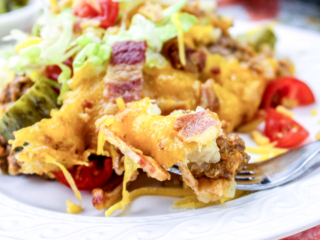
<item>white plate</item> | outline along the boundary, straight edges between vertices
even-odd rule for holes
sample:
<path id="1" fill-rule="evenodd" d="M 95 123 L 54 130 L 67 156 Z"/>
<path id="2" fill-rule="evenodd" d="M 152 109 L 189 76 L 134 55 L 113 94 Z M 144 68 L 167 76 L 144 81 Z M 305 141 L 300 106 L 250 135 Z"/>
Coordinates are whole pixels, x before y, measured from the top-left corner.
<path id="1" fill-rule="evenodd" d="M 50 182 L 34 177 L 0 175 L 0 239 L 12 238 L 22 239 L 136 239 L 275 239 L 287 236 L 314 226 L 320 223 L 320 171 L 317 171 L 294 183 L 281 187 L 265 191 L 257 192 L 239 199 L 234 200 L 224 204 L 195 210 L 175 210 L 170 208 L 174 199 L 165 197 L 158 197 L 144 196 L 134 201 L 125 211 L 116 213 L 116 217 L 105 218 L 102 211 L 96 211 L 91 204 L 91 194 L 83 192 L 84 212 L 79 215 L 70 215 L 65 213 L 65 200 L 70 199 L 76 201 L 71 190 L 56 182 Z M 320 57 L 320 34 L 283 26 L 276 26 L 276 32 L 279 38 L 277 49 L 280 56 L 290 57 L 295 63 L 298 77 L 306 81 L 313 90 L 317 98 L 320 93 Z M 320 104 L 315 104 L 311 106 L 295 109 L 295 118 L 307 128 L 311 134 L 309 141 L 313 140 L 320 127 L 318 123 L 320 115 L 311 117 L 311 109 L 318 109 L 320 114 Z M 238 23 L 233 32 L 246 30 L 250 24 Z M 254 145 L 248 137 L 244 136 L 249 145 Z"/>
<path id="2" fill-rule="evenodd" d="M 30 0 L 30 1 L 27 6 L 21 8 L 8 13 L 2 14 L 0 14 L 0 39 L 5 36 L 9 34 L 11 29 L 17 29 L 26 30 L 26 28 L 30 28 L 35 20 L 36 20 L 41 7 L 40 2 L 39 0 Z M 5 0 L 0 0 L 3 1 Z"/>

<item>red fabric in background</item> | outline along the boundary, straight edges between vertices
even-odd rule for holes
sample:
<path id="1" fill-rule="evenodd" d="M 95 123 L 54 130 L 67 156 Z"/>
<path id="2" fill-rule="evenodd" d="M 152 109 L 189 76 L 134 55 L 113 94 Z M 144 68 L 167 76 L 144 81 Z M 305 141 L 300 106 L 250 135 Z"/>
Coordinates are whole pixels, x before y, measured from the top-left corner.
<path id="1" fill-rule="evenodd" d="M 320 238 L 320 225 L 315 227 L 300 233 L 294 235 L 286 238 L 281 239 L 283 240 L 319 240 Z"/>
<path id="2" fill-rule="evenodd" d="M 276 17 L 279 11 L 279 1 L 281 0 L 222 0 L 218 1 L 218 6 L 225 6 L 229 5 L 240 4 L 244 6 L 249 15 L 252 21 L 253 20 L 260 20 L 274 18 Z"/>

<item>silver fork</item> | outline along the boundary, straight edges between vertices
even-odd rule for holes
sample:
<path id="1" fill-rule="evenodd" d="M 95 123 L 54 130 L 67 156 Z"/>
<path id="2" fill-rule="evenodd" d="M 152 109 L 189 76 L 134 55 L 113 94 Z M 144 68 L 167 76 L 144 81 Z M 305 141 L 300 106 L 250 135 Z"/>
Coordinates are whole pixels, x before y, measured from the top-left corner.
<path id="1" fill-rule="evenodd" d="M 275 187 L 282 185 L 297 179 L 303 176 L 309 172 L 320 166 L 320 140 L 299 148 L 293 149 L 281 155 L 275 157 L 263 162 L 253 163 L 247 164 L 242 171 L 239 172 L 236 177 L 237 189 L 244 190 L 253 191 L 269 189 Z M 181 173 L 177 167 L 173 166 L 167 170 L 169 171 L 181 175 Z"/>

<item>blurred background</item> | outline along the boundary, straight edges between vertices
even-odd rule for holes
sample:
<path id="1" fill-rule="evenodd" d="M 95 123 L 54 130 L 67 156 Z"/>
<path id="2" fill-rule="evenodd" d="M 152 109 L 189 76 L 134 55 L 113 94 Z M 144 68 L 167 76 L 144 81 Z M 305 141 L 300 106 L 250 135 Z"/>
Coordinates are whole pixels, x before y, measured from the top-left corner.
<path id="1" fill-rule="evenodd" d="M 320 31 L 320 0 L 217 0 L 217 6 L 218 12 L 222 15 L 229 15 L 236 19 L 244 20 L 261 21 L 274 20 L 285 24 L 292 25 L 298 27 L 306 28 Z"/>
<path id="2" fill-rule="evenodd" d="M 218 13 L 222 15 L 231 16 L 236 20 L 263 21 L 275 21 L 294 26 L 320 31 L 320 0 L 206 0 L 216 2 Z M 51 0 L 0 0 L 0 38 L 8 34 L 11 28 L 19 28 L 25 31 L 30 26 L 35 19 L 43 3 L 47 3 Z M 163 0 L 167 2 L 175 0 Z M 129 0 L 133 2 L 137 0 Z"/>

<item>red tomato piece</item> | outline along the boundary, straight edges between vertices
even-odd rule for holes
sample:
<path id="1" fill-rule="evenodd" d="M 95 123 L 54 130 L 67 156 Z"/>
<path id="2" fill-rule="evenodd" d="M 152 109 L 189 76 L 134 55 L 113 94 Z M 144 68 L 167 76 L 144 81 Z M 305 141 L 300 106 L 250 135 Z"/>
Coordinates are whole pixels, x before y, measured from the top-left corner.
<path id="1" fill-rule="evenodd" d="M 276 147 L 285 148 L 292 148 L 297 146 L 305 140 L 309 135 L 308 131 L 304 128 L 298 123 L 289 117 L 283 114 L 278 112 L 274 109 L 270 108 L 267 114 L 265 127 L 264 131 L 265 135 L 270 139 L 271 142 L 277 141 Z"/>
<path id="2" fill-rule="evenodd" d="M 90 2 L 86 0 L 82 0 L 75 8 L 74 10 L 74 14 L 82 18 L 96 19 L 100 21 L 100 27 L 106 29 L 114 24 L 117 19 L 119 11 L 119 3 L 115 1 L 109 0 L 97 0 L 99 5 L 100 9 L 99 9 Z"/>
<path id="3" fill-rule="evenodd" d="M 309 87 L 303 82 L 295 78 L 291 77 L 284 77 L 276 79 L 277 80 L 268 85 L 264 94 L 263 101 L 263 108 L 267 110 L 272 107 L 276 107 L 278 105 L 282 105 L 286 107 L 291 108 L 300 105 L 308 105 L 314 103 L 315 99 L 314 95 Z"/>
<path id="4" fill-rule="evenodd" d="M 68 170 L 74 179 L 75 183 L 79 190 L 91 190 L 95 188 L 100 187 L 106 183 L 110 177 L 113 171 L 112 166 L 112 162 L 110 158 L 105 158 L 104 160 L 98 159 L 89 161 L 89 166 L 82 166 L 78 165 Z M 67 186 L 70 187 L 62 171 L 57 172 L 53 172 L 58 181 Z"/>
<path id="5" fill-rule="evenodd" d="M 52 80 L 57 81 L 59 76 L 60 75 L 62 71 L 59 66 L 55 65 L 50 65 L 46 67 L 45 72 L 45 77 L 46 77 Z M 64 61 L 64 64 L 71 68 L 72 71 L 72 66 L 73 60 L 71 59 L 66 59 L 68 60 Z"/>

